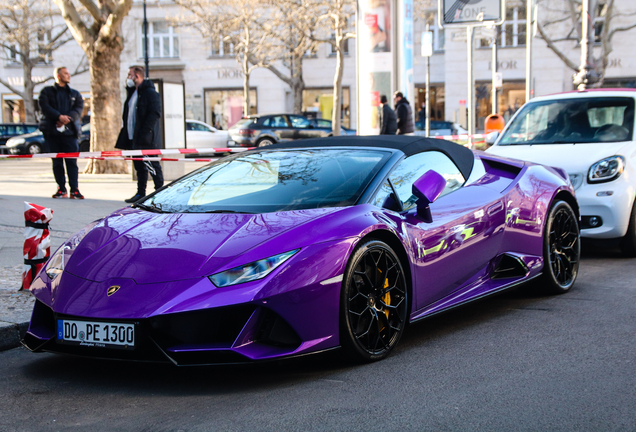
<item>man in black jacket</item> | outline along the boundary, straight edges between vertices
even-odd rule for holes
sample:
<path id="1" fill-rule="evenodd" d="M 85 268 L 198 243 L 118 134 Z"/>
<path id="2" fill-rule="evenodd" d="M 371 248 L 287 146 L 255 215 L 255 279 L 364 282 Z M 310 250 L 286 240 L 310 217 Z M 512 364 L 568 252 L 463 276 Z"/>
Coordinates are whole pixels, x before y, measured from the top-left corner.
<path id="1" fill-rule="evenodd" d="M 397 118 L 395 113 L 392 108 L 388 105 L 388 101 L 386 95 L 381 95 L 380 101 L 382 106 L 381 113 L 381 127 L 380 134 L 395 135 L 397 130 Z"/>
<path id="2" fill-rule="evenodd" d="M 397 132 L 399 135 L 410 134 L 414 134 L 414 122 L 412 110 L 410 105 L 408 101 L 401 92 L 395 92 L 394 97 L 395 105 L 395 109 L 397 117 Z"/>
<path id="3" fill-rule="evenodd" d="M 78 139 L 81 133 L 81 119 L 84 103 L 83 99 L 80 93 L 69 86 L 71 76 L 66 67 L 58 67 L 54 70 L 55 84 L 42 89 L 38 99 L 39 105 L 43 115 L 39 125 L 50 152 L 58 153 L 79 152 Z M 52 165 L 53 172 L 58 188 L 57 192 L 51 196 L 55 198 L 65 198 L 69 196 L 66 189 L 66 184 L 64 164 L 66 164 L 71 199 L 84 199 L 78 188 L 78 173 L 77 158 L 52 158 Z"/>
<path id="4" fill-rule="evenodd" d="M 161 111 L 161 99 L 151 80 L 144 79 L 145 69 L 140 66 L 134 66 L 129 69 L 127 81 L 127 98 L 124 105 L 123 114 L 123 124 L 115 148 L 126 150 L 156 149 L 161 147 L 160 123 Z M 137 193 L 132 197 L 124 201 L 128 203 L 136 202 L 145 196 L 148 172 L 152 177 L 156 190 L 163 186 L 163 177 L 161 165 L 158 161 L 140 161 L 134 160 L 133 164 L 137 174 Z"/>

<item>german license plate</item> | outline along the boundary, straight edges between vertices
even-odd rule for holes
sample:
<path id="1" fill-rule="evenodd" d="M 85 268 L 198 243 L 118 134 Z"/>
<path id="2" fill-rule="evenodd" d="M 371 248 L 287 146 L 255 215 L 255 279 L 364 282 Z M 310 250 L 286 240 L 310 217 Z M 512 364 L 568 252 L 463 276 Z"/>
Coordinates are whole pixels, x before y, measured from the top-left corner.
<path id="1" fill-rule="evenodd" d="M 131 323 L 115 323 L 57 319 L 57 341 L 60 343 L 77 345 L 89 347 L 124 349 L 133 349 L 135 344 L 135 325 Z"/>
<path id="2" fill-rule="evenodd" d="M 227 142 L 227 146 L 230 147 L 232 147 L 236 145 L 236 142 L 232 140 L 228 140 Z"/>

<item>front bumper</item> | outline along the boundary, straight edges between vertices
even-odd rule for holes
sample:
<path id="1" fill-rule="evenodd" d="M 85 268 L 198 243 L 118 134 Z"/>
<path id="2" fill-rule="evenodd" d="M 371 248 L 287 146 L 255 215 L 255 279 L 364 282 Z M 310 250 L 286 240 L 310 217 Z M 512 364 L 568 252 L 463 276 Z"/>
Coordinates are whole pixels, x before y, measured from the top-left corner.
<path id="1" fill-rule="evenodd" d="M 36 301 L 30 326 L 22 342 L 25 347 L 34 352 L 42 351 L 98 358 L 138 361 L 173 363 L 180 366 L 190 365 L 243 363 L 274 358 L 292 356 L 304 346 L 298 335 L 284 319 L 270 309 L 248 304 L 158 316 L 139 320 L 124 320 L 135 325 L 135 347 L 126 349 L 113 349 L 72 345 L 58 341 L 56 335 L 57 319 L 85 320 L 88 318 L 56 314 L 42 302 Z"/>
<path id="2" fill-rule="evenodd" d="M 605 183 L 593 184 L 583 183 L 576 191 L 576 195 L 580 208 L 581 217 L 599 216 L 603 222 L 601 226 L 594 228 L 584 228 L 580 231 L 582 237 L 598 239 L 609 239 L 622 237 L 626 234 L 629 223 L 632 207 L 636 193 L 634 186 L 628 180 L 624 173 L 620 178 L 615 181 Z"/>

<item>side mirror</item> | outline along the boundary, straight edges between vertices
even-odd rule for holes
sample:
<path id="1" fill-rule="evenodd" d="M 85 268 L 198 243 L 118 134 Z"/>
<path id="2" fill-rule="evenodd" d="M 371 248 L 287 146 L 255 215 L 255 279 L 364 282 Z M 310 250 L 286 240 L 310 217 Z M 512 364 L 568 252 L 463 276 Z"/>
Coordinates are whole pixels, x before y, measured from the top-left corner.
<path id="1" fill-rule="evenodd" d="M 412 194 L 417 197 L 417 214 L 423 221 L 428 223 L 432 222 L 432 217 L 430 211 L 429 204 L 434 202 L 440 195 L 446 186 L 446 181 L 443 176 L 433 170 L 429 170 L 417 180 L 416 180 L 412 186 Z"/>
<path id="2" fill-rule="evenodd" d="M 495 143 L 499 136 L 500 132 L 496 131 L 486 134 L 485 143 L 489 145 L 493 145 Z"/>

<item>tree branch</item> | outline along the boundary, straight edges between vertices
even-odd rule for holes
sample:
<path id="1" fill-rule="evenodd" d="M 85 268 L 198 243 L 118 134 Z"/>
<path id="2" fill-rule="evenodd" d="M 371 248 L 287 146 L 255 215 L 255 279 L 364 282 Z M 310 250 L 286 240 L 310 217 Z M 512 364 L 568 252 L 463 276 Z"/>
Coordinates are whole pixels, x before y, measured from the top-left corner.
<path id="1" fill-rule="evenodd" d="M 537 28 L 542 38 L 547 44 L 550 49 L 570 68 L 575 71 L 579 71 L 579 67 L 568 58 L 554 43 L 545 33 L 541 24 L 537 23 Z"/>
<path id="2" fill-rule="evenodd" d="M 0 78 L 0 84 L 1 84 L 17 95 L 23 98 L 24 100 L 25 96 L 23 91 L 21 91 L 17 90 L 17 88 L 13 86 L 6 81 L 4 79 Z"/>
<path id="3" fill-rule="evenodd" d="M 83 5 L 93 18 L 95 21 L 99 22 L 103 22 L 104 18 L 101 11 L 97 5 L 91 0 L 79 0 L 79 2 Z"/>

